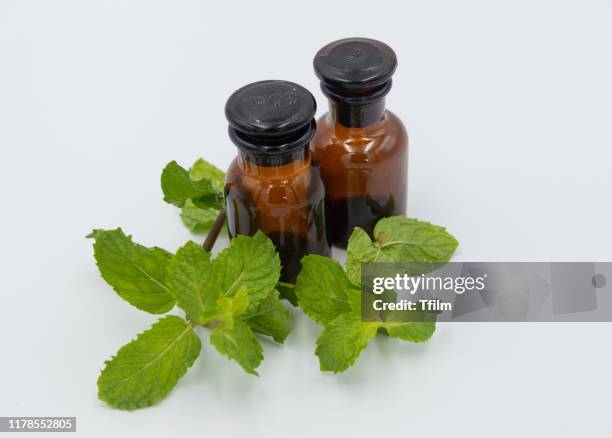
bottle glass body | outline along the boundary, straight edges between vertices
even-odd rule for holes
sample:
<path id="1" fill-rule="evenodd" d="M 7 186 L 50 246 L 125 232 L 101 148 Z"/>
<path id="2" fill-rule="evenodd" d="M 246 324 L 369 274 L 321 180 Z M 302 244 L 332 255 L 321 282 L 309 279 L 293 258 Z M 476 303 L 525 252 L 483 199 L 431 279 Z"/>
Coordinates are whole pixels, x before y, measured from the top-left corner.
<path id="1" fill-rule="evenodd" d="M 336 246 L 345 247 L 354 227 L 361 227 L 372 236 L 373 229 L 378 219 L 395 215 L 404 215 L 406 211 L 408 151 L 408 140 L 406 130 L 398 117 L 384 108 L 384 102 L 378 102 L 378 108 L 367 108 L 367 114 L 360 114 L 360 107 L 347 109 L 338 107 L 334 102 L 330 102 L 330 112 L 319 119 L 317 132 L 312 142 L 313 158 L 319 168 L 326 188 L 326 209 L 328 228 L 331 242 Z M 368 121 L 377 110 L 379 114 L 372 122 Z"/>
<path id="2" fill-rule="evenodd" d="M 231 164 L 226 175 L 225 192 L 229 234 L 231 238 L 237 235 L 254 235 L 259 229 L 270 238 L 278 249 L 282 265 L 281 281 L 294 282 L 301 267 L 300 261 L 303 256 L 312 253 L 326 256 L 330 255 L 330 244 L 327 240 L 325 218 L 325 191 L 318 168 L 311 166 L 311 155 L 307 145 L 300 150 L 292 152 L 290 157 L 275 157 L 271 160 L 265 158 L 259 159 L 241 151 Z"/>

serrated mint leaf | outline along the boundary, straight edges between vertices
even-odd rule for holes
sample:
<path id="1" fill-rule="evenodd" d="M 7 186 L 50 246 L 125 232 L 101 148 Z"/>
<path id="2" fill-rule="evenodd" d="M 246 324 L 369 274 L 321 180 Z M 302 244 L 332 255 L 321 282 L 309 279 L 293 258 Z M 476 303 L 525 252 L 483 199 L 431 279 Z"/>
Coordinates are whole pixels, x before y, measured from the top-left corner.
<path id="1" fill-rule="evenodd" d="M 294 306 L 298 306 L 298 301 L 297 296 L 295 292 L 296 286 L 293 284 L 279 281 L 276 286 L 277 291 L 279 292 L 280 298 L 288 301 Z"/>
<path id="2" fill-rule="evenodd" d="M 253 236 L 238 236 L 232 239 L 229 247 L 220 252 L 211 264 L 212 272 L 208 279 L 211 288 L 223 296 L 231 296 L 242 286 L 246 287 L 249 294 L 249 304 L 245 313 L 245 318 L 254 313 L 259 305 L 273 290 L 279 279 L 281 267 L 279 257 L 275 247 L 271 240 L 259 231 Z"/>
<path id="3" fill-rule="evenodd" d="M 98 398 L 117 408 L 130 410 L 153 405 L 166 396 L 174 387 L 201 352 L 201 343 L 192 326 L 179 317 L 170 315 L 158 321 L 148 330 L 138 335 L 138 337 L 120 349 L 112 359 L 108 361 L 98 380 Z"/>
<path id="4" fill-rule="evenodd" d="M 95 239 L 99 233 L 104 231 L 106 230 L 98 229 L 93 229 L 90 233 L 85 236 L 85 238 L 90 238 Z"/>
<path id="5" fill-rule="evenodd" d="M 458 241 L 442 227 L 431 224 L 427 222 L 400 216 L 381 219 L 374 228 L 374 241 L 371 241 L 365 231 L 359 228 L 355 228 L 349 240 L 347 251 L 346 269 L 350 281 L 356 285 L 361 283 L 361 262 L 384 262 L 445 263 L 451 258 L 458 245 Z"/>
<path id="6" fill-rule="evenodd" d="M 150 248 L 151 251 L 157 255 L 161 257 L 163 257 L 169 260 L 173 257 L 172 253 L 162 248 L 154 246 Z"/>
<path id="7" fill-rule="evenodd" d="M 407 322 L 405 323 L 382 323 L 382 327 L 385 329 L 389 336 L 398 338 L 410 342 L 424 342 L 430 339 L 435 331 L 435 322 Z"/>
<path id="8" fill-rule="evenodd" d="M 366 346 L 369 340 L 375 336 L 380 325 L 379 323 L 366 322 L 362 322 L 359 317 L 353 312 L 348 312 L 341 315 L 327 324 L 316 342 L 317 346 L 315 354 L 319 357 L 321 371 L 330 371 L 337 373 L 347 370 L 355 361 L 361 352 Z"/>
<path id="9" fill-rule="evenodd" d="M 361 262 L 376 261 L 379 252 L 373 249 L 373 243 L 366 231 L 359 227 L 355 227 L 350 235 L 347 246 L 347 258 L 345 262 L 345 268 L 350 282 L 355 285 L 361 285 Z M 350 255 L 348 253 L 350 247 Z"/>
<path id="10" fill-rule="evenodd" d="M 94 257 L 102 277 L 121 297 L 139 309 L 155 314 L 160 314 L 168 311 L 175 305 L 175 299 L 171 290 L 166 284 L 167 267 L 169 262 L 169 253 L 161 248 L 148 248 L 133 242 L 131 236 L 126 236 L 120 228 L 113 230 L 94 230 L 90 236 L 95 237 L 94 250 Z"/>
<path id="11" fill-rule="evenodd" d="M 317 255 L 309 255 L 302 258 L 302 268 L 298 276 L 296 286 L 296 295 L 300 306 L 309 317 L 319 324 L 325 325 L 341 314 L 350 310 L 348 302 L 347 290 L 352 287 L 341 265 L 336 261 L 330 258 Z"/>
<path id="12" fill-rule="evenodd" d="M 192 166 L 189 171 L 190 178 L 195 181 L 199 181 L 206 178 L 216 190 L 222 192 L 224 191 L 224 187 L 225 173 L 214 165 L 201 158 L 200 157 Z"/>
<path id="13" fill-rule="evenodd" d="M 245 312 L 249 302 L 249 296 L 246 287 L 241 286 L 237 292 L 232 296 L 230 297 L 221 296 L 217 301 L 214 309 L 207 313 L 207 319 L 210 321 L 208 325 L 214 328 L 221 324 L 223 328 L 229 329 L 233 328 L 234 321 Z"/>
<path id="14" fill-rule="evenodd" d="M 243 284 L 234 295 L 230 297 L 221 297 L 217 302 L 217 307 L 222 310 L 222 311 L 235 317 L 243 314 L 246 310 L 248 306 L 249 301 L 249 297 L 248 290 Z"/>
<path id="15" fill-rule="evenodd" d="M 248 373 L 258 375 L 256 369 L 263 359 L 263 351 L 261 346 L 255 335 L 246 322 L 239 319 L 234 322 L 233 328 L 229 329 L 220 326 L 211 330 L 210 343 L 222 354 L 235 361 Z"/>
<path id="16" fill-rule="evenodd" d="M 205 232 L 211 228 L 219 213 L 219 208 L 201 208 L 194 205 L 192 201 L 187 199 L 181 210 L 180 216 L 183 223 L 191 232 L 200 233 Z"/>
<path id="17" fill-rule="evenodd" d="M 263 302 L 258 307 L 256 313 L 249 318 L 247 322 L 251 329 L 257 333 L 272 337 L 277 342 L 284 343 L 291 330 L 291 313 L 281 302 L 279 298 L 279 294 L 277 290 L 273 290 Z"/>
<path id="18" fill-rule="evenodd" d="M 168 268 L 167 283 L 175 293 L 177 303 L 187 314 L 190 319 L 202 324 L 209 322 L 211 312 L 215 311 L 217 300 L 221 296 L 218 291 L 210 287 L 211 265 L 209 253 L 203 250 L 201 246 L 193 242 L 188 242 L 176 252 L 175 256 L 171 259 Z"/>
<path id="19" fill-rule="evenodd" d="M 439 312 L 433 311 L 415 310 L 410 312 L 404 311 L 389 311 L 385 314 L 381 314 L 381 331 L 389 335 L 409 342 L 424 342 L 430 339 L 435 331 L 436 327 L 436 320 Z"/>
<path id="20" fill-rule="evenodd" d="M 209 209 L 213 208 L 214 209 L 219 210 L 224 207 L 223 200 L 223 194 L 218 192 L 214 192 L 214 193 L 191 199 L 192 203 L 197 207 L 203 209 Z"/>
<path id="21" fill-rule="evenodd" d="M 178 207 L 183 207 L 186 201 L 190 199 L 195 205 L 201 208 L 219 208 L 223 206 L 223 193 L 216 189 L 208 179 L 202 179 L 195 181 L 189 176 L 189 172 L 175 162 L 175 161 L 171 161 L 164 169 L 161 178 L 161 184 L 164 195 L 164 200 Z"/>
<path id="22" fill-rule="evenodd" d="M 207 231 L 213 224 L 220 211 L 224 206 L 223 194 L 224 188 L 224 173 L 218 168 L 202 159 L 198 159 L 188 172 L 174 161 L 168 164 L 162 173 L 162 189 L 164 193 L 164 200 L 176 206 L 181 207 L 181 218 L 186 227 L 192 231 L 198 233 Z"/>

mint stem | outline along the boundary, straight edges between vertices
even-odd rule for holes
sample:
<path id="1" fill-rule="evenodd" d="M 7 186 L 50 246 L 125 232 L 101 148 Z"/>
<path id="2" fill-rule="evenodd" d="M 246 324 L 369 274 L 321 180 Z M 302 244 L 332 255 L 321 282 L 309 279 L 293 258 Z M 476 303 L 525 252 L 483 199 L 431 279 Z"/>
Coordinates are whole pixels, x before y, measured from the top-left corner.
<path id="1" fill-rule="evenodd" d="M 202 245 L 203 250 L 209 252 L 211 251 L 225 223 L 226 219 L 226 213 L 225 209 L 221 209 L 217 217 L 204 241 Z"/>

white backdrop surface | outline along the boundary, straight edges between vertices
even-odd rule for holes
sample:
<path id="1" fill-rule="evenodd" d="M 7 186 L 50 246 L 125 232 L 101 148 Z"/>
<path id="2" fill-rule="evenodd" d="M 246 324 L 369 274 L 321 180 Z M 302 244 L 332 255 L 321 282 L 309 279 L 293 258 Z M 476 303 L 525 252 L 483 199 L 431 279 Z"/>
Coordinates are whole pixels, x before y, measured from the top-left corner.
<path id="1" fill-rule="evenodd" d="M 398 52 L 399 64 L 387 105 L 406 122 L 410 136 L 409 215 L 446 226 L 461 242 L 455 261 L 612 261 L 611 205 L 612 121 L 612 3 L 605 1 L 314 1 L 300 3 L 253 1 L 4 1 L 0 2 L 0 157 L 1 223 L 0 412 L 1 416 L 78 416 L 78 435 L 90 437 L 126 436 L 293 437 L 338 436 L 571 436 L 609 437 L 612 429 L 610 324 L 444 324 L 426 345 L 411 345 L 387 338 L 373 341 L 350 371 L 340 376 L 320 373 L 313 344 L 320 329 L 296 310 L 293 331 L 284 347 L 264 343 L 266 358 L 256 379 L 218 354 L 205 339 L 200 358 L 167 399 L 154 407 L 131 413 L 111 409 L 96 399 L 96 380 L 104 360 L 156 319 L 124 303 L 99 277 L 86 234 L 93 228 L 121 227 L 141 243 L 174 250 L 188 239 L 201 240 L 182 227 L 176 209 L 162 202 L 158 176 L 166 162 L 175 159 L 186 166 L 201 156 L 225 169 L 236 152 L 227 137 L 223 106 L 231 91 L 249 82 L 273 78 L 295 81 L 314 91 L 322 114 L 326 106 L 310 63 L 318 47 L 344 36 L 369 36 L 386 42 Z"/>

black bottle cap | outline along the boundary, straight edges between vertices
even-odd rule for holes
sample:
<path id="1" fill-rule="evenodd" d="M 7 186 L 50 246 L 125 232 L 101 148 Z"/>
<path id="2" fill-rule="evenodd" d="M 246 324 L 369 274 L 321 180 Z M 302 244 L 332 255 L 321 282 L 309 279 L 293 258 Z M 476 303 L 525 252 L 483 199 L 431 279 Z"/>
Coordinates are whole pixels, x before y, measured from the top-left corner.
<path id="1" fill-rule="evenodd" d="M 229 124 L 229 132 L 230 138 L 234 144 L 244 151 L 258 155 L 276 155 L 302 147 L 309 143 L 313 136 L 316 128 L 314 117 L 316 110 L 316 102 L 312 94 L 301 86 L 291 82 L 276 80 L 269 80 L 249 84 L 235 91 L 229 98 L 225 107 L 225 114 Z"/>
<path id="2" fill-rule="evenodd" d="M 366 101 L 380 98 L 387 94 L 391 87 L 391 78 L 397 66 L 397 58 L 393 50 L 382 42 L 366 38 L 346 38 L 331 43 L 320 49 L 315 56 L 314 63 L 315 73 L 321 81 L 321 88 L 327 97 L 337 100 L 357 100 Z"/>

